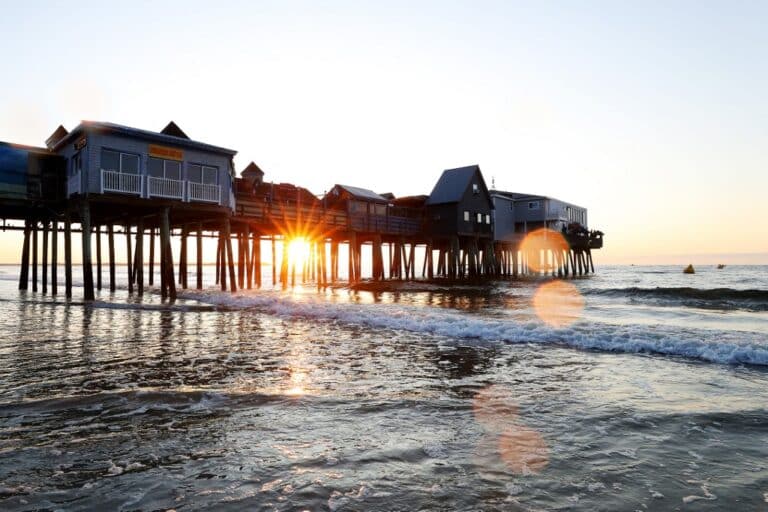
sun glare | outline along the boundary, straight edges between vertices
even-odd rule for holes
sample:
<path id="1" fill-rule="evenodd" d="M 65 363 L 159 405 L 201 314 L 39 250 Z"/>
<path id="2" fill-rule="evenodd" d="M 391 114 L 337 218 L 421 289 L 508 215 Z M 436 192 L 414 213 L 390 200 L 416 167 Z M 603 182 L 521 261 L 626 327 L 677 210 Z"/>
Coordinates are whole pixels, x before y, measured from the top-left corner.
<path id="1" fill-rule="evenodd" d="M 552 270 L 546 255 L 546 251 L 561 252 L 569 250 L 569 245 L 562 233 L 546 228 L 542 228 L 527 234 L 520 245 L 520 251 L 524 254 L 530 254 L 527 264 L 533 272 L 546 272 Z"/>
<path id="2" fill-rule="evenodd" d="M 298 269 L 301 269 L 309 260 L 311 250 L 309 241 L 303 237 L 296 237 L 289 240 L 287 247 L 288 253 L 289 265 Z"/>

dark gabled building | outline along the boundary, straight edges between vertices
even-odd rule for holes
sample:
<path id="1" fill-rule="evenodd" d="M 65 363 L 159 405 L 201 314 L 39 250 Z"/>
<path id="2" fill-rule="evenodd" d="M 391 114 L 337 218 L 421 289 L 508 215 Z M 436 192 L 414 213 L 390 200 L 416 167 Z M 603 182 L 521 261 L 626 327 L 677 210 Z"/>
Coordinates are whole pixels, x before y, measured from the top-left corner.
<path id="1" fill-rule="evenodd" d="M 439 236 L 477 236 L 483 238 L 491 238 L 493 234 L 492 215 L 493 203 L 481 172 L 478 165 L 445 170 L 426 201 L 428 221 L 431 234 Z"/>

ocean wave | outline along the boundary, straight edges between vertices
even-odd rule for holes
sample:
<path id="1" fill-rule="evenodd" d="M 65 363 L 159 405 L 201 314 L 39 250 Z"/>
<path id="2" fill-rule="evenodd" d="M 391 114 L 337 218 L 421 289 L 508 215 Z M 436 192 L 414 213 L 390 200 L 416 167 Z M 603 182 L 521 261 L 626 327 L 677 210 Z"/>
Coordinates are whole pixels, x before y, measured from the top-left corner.
<path id="1" fill-rule="evenodd" d="M 321 297 L 284 295 L 277 292 L 261 292 L 257 294 L 230 294 L 207 292 L 184 292 L 183 297 L 232 308 L 253 308 L 259 311 L 281 317 L 341 322 L 345 324 L 429 334 L 452 339 L 477 340 L 486 342 L 560 344 L 584 349 L 634 353 L 652 353 L 693 358 L 713 363 L 768 365 L 768 346 L 764 334 L 755 332 L 678 329 L 661 326 L 631 325 L 615 325 L 581 321 L 567 328 L 554 328 L 538 321 L 520 321 L 463 314 L 459 312 L 398 304 L 365 304 L 333 303 Z"/>
<path id="2" fill-rule="evenodd" d="M 706 289 L 689 287 L 661 287 L 651 288 L 630 287 L 626 288 L 618 288 L 598 289 L 594 288 L 582 290 L 586 295 L 597 295 L 613 297 L 625 297 L 655 299 L 674 301 L 680 304 L 704 307 L 708 306 L 725 309 L 745 309 L 755 311 L 768 311 L 768 290 L 721 288 Z"/>

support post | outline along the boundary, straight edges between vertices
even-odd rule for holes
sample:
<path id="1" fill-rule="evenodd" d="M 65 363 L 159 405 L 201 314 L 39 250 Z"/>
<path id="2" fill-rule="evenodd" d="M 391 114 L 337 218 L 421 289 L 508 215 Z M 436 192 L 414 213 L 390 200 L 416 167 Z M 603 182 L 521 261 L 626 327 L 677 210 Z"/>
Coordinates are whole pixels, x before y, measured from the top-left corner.
<path id="1" fill-rule="evenodd" d="M 144 292 L 144 262 L 143 251 L 144 221 L 140 218 L 137 222 L 136 245 L 136 278 L 139 296 L 143 296 Z"/>
<path id="2" fill-rule="evenodd" d="M 170 230 L 169 207 L 164 207 L 161 216 L 161 241 L 160 245 L 161 251 L 161 274 L 164 286 L 161 294 L 163 298 L 168 297 L 170 302 L 174 302 L 177 298 L 175 282 L 173 272 L 173 261 L 170 234 Z"/>
<path id="3" fill-rule="evenodd" d="M 91 238 L 91 223 L 89 202 L 86 200 L 81 203 L 80 215 L 81 219 L 82 260 L 83 272 L 84 301 L 91 301 L 95 300 L 94 291 L 92 269 Z"/>
<path id="4" fill-rule="evenodd" d="M 57 295 L 57 283 L 58 271 L 57 267 L 58 261 L 58 219 L 55 217 L 52 223 L 51 244 L 51 292 L 53 296 Z"/>
<path id="5" fill-rule="evenodd" d="M 130 223 L 126 223 L 125 227 L 126 247 L 126 260 L 128 275 L 128 288 L 129 294 L 133 294 L 133 256 L 131 236 L 130 229 Z"/>
<path id="6" fill-rule="evenodd" d="M 96 238 L 96 269 L 97 267 L 96 276 L 96 286 L 97 290 L 102 291 L 102 261 L 101 238 L 101 229 L 100 225 L 95 226 Z"/>
<path id="7" fill-rule="evenodd" d="M 35 221 L 32 228 L 32 288 L 33 292 L 38 292 L 38 234 L 37 221 Z"/>
<path id="8" fill-rule="evenodd" d="M 197 227 L 196 240 L 196 288 L 201 291 L 203 287 L 203 226 L 200 222 Z"/>
<path id="9" fill-rule="evenodd" d="M 225 236 L 226 250 L 228 263 L 230 283 L 230 288 L 231 292 L 237 292 L 237 285 L 235 279 L 235 272 L 233 255 L 231 235 L 230 221 L 227 219 L 224 224 L 225 228 Z"/>
<path id="10" fill-rule="evenodd" d="M 42 241 L 42 290 L 43 294 L 47 294 L 48 290 L 48 238 L 49 226 L 47 221 L 43 222 Z"/>
<path id="11" fill-rule="evenodd" d="M 109 268 L 110 290 L 111 294 L 115 292 L 116 288 L 115 265 L 116 267 L 115 255 L 114 232 L 114 228 L 113 224 L 108 224 L 108 246 Z"/>
<path id="12" fill-rule="evenodd" d="M 148 282 L 149 286 L 154 286 L 154 272 L 155 250 L 155 229 L 153 226 L 150 230 L 149 239 L 149 253 L 148 276 Z"/>
<path id="13" fill-rule="evenodd" d="M 65 295 L 68 300 L 72 297 L 72 266 L 71 243 L 71 217 L 68 211 L 65 216 L 65 231 L 64 235 L 65 249 Z"/>

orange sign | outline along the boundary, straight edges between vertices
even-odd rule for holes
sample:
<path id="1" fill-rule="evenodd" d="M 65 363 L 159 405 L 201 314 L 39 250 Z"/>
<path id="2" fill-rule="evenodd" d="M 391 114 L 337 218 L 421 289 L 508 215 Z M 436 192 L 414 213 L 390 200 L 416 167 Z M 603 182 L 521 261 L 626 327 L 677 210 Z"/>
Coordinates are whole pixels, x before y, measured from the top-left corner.
<path id="1" fill-rule="evenodd" d="M 149 144 L 149 156 L 160 158 L 180 161 L 183 160 L 183 153 L 181 150 L 157 145 Z"/>

